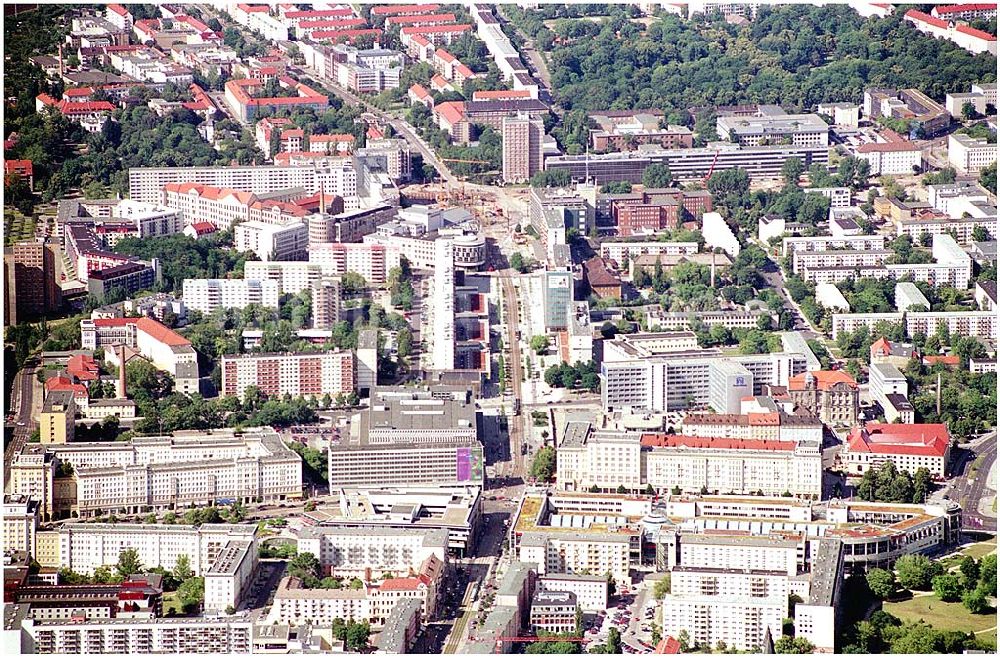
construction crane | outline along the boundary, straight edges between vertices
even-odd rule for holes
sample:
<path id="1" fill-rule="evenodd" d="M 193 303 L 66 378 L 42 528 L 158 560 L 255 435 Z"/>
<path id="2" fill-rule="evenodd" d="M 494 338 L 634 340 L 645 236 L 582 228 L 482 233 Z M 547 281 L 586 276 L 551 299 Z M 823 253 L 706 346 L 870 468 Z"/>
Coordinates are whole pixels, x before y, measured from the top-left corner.
<path id="1" fill-rule="evenodd" d="M 716 150 L 713 161 L 704 179 L 703 183 L 707 183 L 708 179 L 712 176 L 720 154 L 720 151 Z"/>
<path id="2" fill-rule="evenodd" d="M 469 636 L 470 641 L 493 641 L 496 645 L 496 654 L 502 653 L 503 642 L 522 643 L 547 642 L 587 642 L 586 638 L 580 637 L 535 636 L 498 636 L 494 638 Z"/>

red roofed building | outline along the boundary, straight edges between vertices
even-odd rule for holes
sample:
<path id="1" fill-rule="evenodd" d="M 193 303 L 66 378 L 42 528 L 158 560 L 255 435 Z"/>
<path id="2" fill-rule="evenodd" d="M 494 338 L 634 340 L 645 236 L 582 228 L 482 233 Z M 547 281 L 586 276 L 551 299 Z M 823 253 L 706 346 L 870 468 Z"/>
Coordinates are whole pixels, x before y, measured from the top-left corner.
<path id="1" fill-rule="evenodd" d="M 378 126 L 374 124 L 368 126 L 366 133 L 366 138 L 370 140 L 376 140 L 383 139 L 385 136 L 384 130 Z"/>
<path id="2" fill-rule="evenodd" d="M 434 13 L 440 9 L 440 5 L 436 4 L 421 4 L 403 5 L 387 5 L 374 7 L 371 12 L 371 16 L 407 16 Z"/>
<path id="3" fill-rule="evenodd" d="M 338 43 L 347 42 L 354 43 L 358 40 L 370 36 L 373 38 L 373 46 L 377 48 L 380 42 L 382 31 L 381 29 L 351 29 L 331 30 L 326 29 L 322 30 L 314 30 L 310 37 L 315 41 L 320 41 L 330 43 Z"/>
<path id="4" fill-rule="evenodd" d="M 433 97 L 427 89 L 421 85 L 415 84 L 408 89 L 408 97 L 411 105 L 420 103 L 429 109 L 433 109 Z"/>
<path id="5" fill-rule="evenodd" d="M 299 10 L 287 11 L 283 13 L 283 20 L 286 25 L 293 28 L 297 28 L 301 21 L 308 21 L 342 19 L 350 18 L 354 16 L 353 10 L 348 7 L 343 8 L 322 10 L 313 10 L 305 11 Z"/>
<path id="6" fill-rule="evenodd" d="M 465 103 L 460 101 L 449 101 L 434 106 L 433 114 L 439 128 L 449 133 L 453 141 L 463 144 L 469 143 L 471 136 L 471 125 L 465 116 Z"/>
<path id="7" fill-rule="evenodd" d="M 81 382 L 90 382 L 99 378 L 99 369 L 97 363 L 91 355 L 83 354 L 77 354 L 69 358 L 66 371 L 69 376 Z"/>
<path id="8" fill-rule="evenodd" d="M 919 31 L 937 38 L 943 38 L 951 41 L 960 47 L 974 54 L 986 52 L 997 55 L 996 37 L 986 32 L 955 22 L 955 16 L 948 16 L 948 20 L 944 20 L 917 10 L 911 9 L 905 13 L 905 20 L 913 25 Z M 995 16 L 996 9 L 994 5 L 993 10 Z"/>
<path id="9" fill-rule="evenodd" d="M 893 462 L 899 470 L 906 470 L 912 474 L 921 467 L 926 468 L 934 478 L 944 479 L 950 453 L 951 439 L 946 424 L 871 424 L 853 428 L 847 439 L 847 446 L 840 456 L 840 460 L 850 474 L 862 474 L 870 468 L 876 468 L 886 462 Z"/>
<path id="10" fill-rule="evenodd" d="M 943 365 L 952 369 L 958 368 L 960 364 L 960 358 L 956 355 L 928 355 L 923 357 L 922 364 L 925 366 L 930 366 Z"/>
<path id="11" fill-rule="evenodd" d="M 654 652 L 656 654 L 680 654 L 680 642 L 676 639 L 670 636 L 667 636 L 660 641 L 656 646 Z"/>
<path id="12" fill-rule="evenodd" d="M 349 154 L 354 150 L 355 138 L 352 134 L 326 134 L 324 135 L 311 135 L 309 138 L 309 151 L 330 154 Z"/>
<path id="13" fill-rule="evenodd" d="M 478 91 L 474 91 L 472 101 L 497 100 L 503 100 L 526 99 L 531 98 L 531 92 L 528 90 L 482 90 Z"/>
<path id="14" fill-rule="evenodd" d="M 788 393 L 795 405 L 806 409 L 819 417 L 825 423 L 831 426 L 844 427 L 851 426 L 856 423 L 859 407 L 859 389 L 857 383 L 850 375 L 842 371 L 812 371 L 789 377 Z"/>
<path id="15" fill-rule="evenodd" d="M 227 103 L 240 120 L 246 122 L 253 121 L 258 109 L 268 108 L 274 111 L 285 107 L 291 110 L 298 108 L 312 108 L 320 112 L 329 105 L 329 98 L 306 85 L 286 76 L 279 76 L 278 81 L 282 88 L 294 90 L 298 96 L 288 97 L 268 97 L 256 98 L 254 94 L 259 94 L 265 84 L 261 81 L 252 79 L 229 80 L 225 86 L 225 96 Z"/>
<path id="16" fill-rule="evenodd" d="M 31 160 L 4 160 L 5 177 L 5 181 L 14 174 L 27 181 L 29 188 L 33 189 L 33 164 Z"/>
<path id="17" fill-rule="evenodd" d="M 349 18 L 345 19 L 302 21 L 297 28 L 300 38 L 309 37 L 316 32 L 331 32 L 362 29 L 367 28 L 367 22 L 361 18 Z"/>
<path id="18" fill-rule="evenodd" d="M 195 239 L 197 239 L 204 237 L 217 231 L 217 228 L 210 222 L 201 221 L 199 222 L 195 222 L 186 226 L 182 233 Z"/>
<path id="19" fill-rule="evenodd" d="M 978 4 L 968 4 L 940 5 L 936 6 L 931 10 L 931 14 L 935 17 L 948 20 L 959 20 L 988 19 L 997 17 L 997 3 L 980 3 Z"/>
<path id="20" fill-rule="evenodd" d="M 114 105 L 107 101 L 85 101 L 79 102 L 64 99 L 57 101 L 45 92 L 36 96 L 36 111 L 40 113 L 49 107 L 55 108 L 70 120 L 80 123 L 82 127 L 91 132 L 100 131 L 109 114 L 115 109 Z"/>
<path id="21" fill-rule="evenodd" d="M 83 409 L 87 408 L 89 401 L 89 391 L 87 385 L 76 382 L 71 378 L 66 375 L 60 374 L 47 379 L 44 388 L 47 395 L 50 392 L 70 392 L 77 407 Z"/>
<path id="22" fill-rule="evenodd" d="M 417 36 L 422 36 L 435 45 L 450 44 L 456 39 L 464 34 L 472 31 L 472 26 L 469 24 L 422 26 L 412 26 L 400 28 L 400 40 L 404 47 L 409 47 L 410 40 Z"/>
<path id="23" fill-rule="evenodd" d="M 386 19 L 385 24 L 388 26 L 392 25 L 407 26 L 428 26 L 450 24 L 455 23 L 456 19 L 455 15 L 451 13 L 443 13 L 441 14 L 428 14 L 408 16 L 393 16 Z"/>
<path id="24" fill-rule="evenodd" d="M 455 91 L 455 89 L 445 77 L 440 74 L 436 74 L 431 78 L 430 83 L 431 89 L 436 92 Z"/>
<path id="25" fill-rule="evenodd" d="M 870 348 L 870 364 L 891 364 L 901 369 L 905 368 L 911 359 L 920 356 L 913 344 L 889 341 L 885 337 L 881 337 L 872 344 Z"/>

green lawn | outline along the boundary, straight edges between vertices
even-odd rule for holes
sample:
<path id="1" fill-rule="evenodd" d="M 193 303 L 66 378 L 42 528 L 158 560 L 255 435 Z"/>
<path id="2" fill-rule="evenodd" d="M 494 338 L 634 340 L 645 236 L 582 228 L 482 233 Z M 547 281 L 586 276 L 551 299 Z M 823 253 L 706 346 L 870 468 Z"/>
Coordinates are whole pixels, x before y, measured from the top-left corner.
<path id="1" fill-rule="evenodd" d="M 970 556 L 978 559 L 992 553 L 996 552 L 997 548 L 997 542 L 995 536 L 993 539 L 986 541 L 974 544 L 962 550 L 962 554 Z"/>
<path id="2" fill-rule="evenodd" d="M 943 630 L 958 630 L 970 632 L 977 632 L 997 627 L 997 620 L 996 613 L 981 615 L 970 614 L 961 603 L 944 603 L 932 595 L 916 597 L 902 602 L 885 602 L 882 609 L 903 620 L 916 621 L 922 620 L 936 628 Z"/>
<path id="3" fill-rule="evenodd" d="M 25 216 L 18 211 L 11 209 L 6 209 L 4 213 L 4 238 L 5 245 L 10 245 L 19 241 L 29 240 L 34 238 L 36 223 L 33 218 Z"/>
<path id="4" fill-rule="evenodd" d="M 173 607 L 176 615 L 183 614 L 183 609 L 175 591 L 173 592 L 165 592 L 163 595 L 163 603 L 162 610 L 164 616 L 168 616 L 169 609 Z"/>

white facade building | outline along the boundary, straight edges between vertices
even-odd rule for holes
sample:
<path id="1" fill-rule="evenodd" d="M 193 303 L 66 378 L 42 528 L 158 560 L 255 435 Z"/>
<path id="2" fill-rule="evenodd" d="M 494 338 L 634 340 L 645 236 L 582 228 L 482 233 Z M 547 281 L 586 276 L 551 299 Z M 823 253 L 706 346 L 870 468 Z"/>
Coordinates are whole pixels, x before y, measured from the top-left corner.
<path id="1" fill-rule="evenodd" d="M 702 215 L 702 233 L 706 240 L 706 246 L 710 248 L 721 248 L 730 256 L 734 258 L 738 256 L 740 249 L 739 241 L 728 224 L 718 212 L 709 212 Z"/>
<path id="2" fill-rule="evenodd" d="M 188 309 L 198 311 L 204 314 L 210 314 L 218 309 L 244 308 L 251 304 L 257 304 L 267 307 L 278 308 L 279 290 L 277 282 L 266 280 L 262 281 L 247 279 L 236 280 L 204 279 L 188 279 L 183 282 L 183 299 Z"/>
<path id="3" fill-rule="evenodd" d="M 972 137 L 958 133 L 954 133 L 948 136 L 948 157 L 950 164 L 962 173 L 976 173 L 997 161 L 997 143 L 988 143 L 985 139 Z"/>

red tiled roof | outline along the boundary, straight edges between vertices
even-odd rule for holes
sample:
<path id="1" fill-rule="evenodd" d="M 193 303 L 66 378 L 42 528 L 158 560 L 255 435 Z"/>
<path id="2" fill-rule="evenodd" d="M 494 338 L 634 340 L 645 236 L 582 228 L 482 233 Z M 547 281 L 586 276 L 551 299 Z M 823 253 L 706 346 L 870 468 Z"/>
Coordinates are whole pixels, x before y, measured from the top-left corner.
<path id="1" fill-rule="evenodd" d="M 680 642 L 673 637 L 667 636 L 660 641 L 656 646 L 654 652 L 656 654 L 680 654 Z"/>
<path id="2" fill-rule="evenodd" d="M 951 438 L 945 424 L 869 424 L 865 427 L 855 427 L 848 436 L 848 450 L 854 452 L 908 455 L 945 456 Z"/>
<path id="3" fill-rule="evenodd" d="M 418 24 L 427 24 L 433 22 L 442 23 L 455 22 L 456 16 L 452 13 L 445 13 L 443 14 L 426 14 L 410 16 L 398 16 L 390 17 L 386 20 L 386 24 L 393 25 Z"/>
<path id="4" fill-rule="evenodd" d="M 411 578 L 392 578 L 384 580 L 379 587 L 379 591 L 415 591 L 419 589 L 421 585 L 426 583 L 416 576 Z"/>
<path id="5" fill-rule="evenodd" d="M 451 101 L 438 104 L 434 108 L 434 113 L 439 115 L 449 123 L 454 124 L 463 120 L 464 116 L 464 103 L 460 101 Z"/>
<path id="6" fill-rule="evenodd" d="M 269 7 L 265 5 L 258 5 L 238 4 L 239 8 L 248 13 L 260 13 L 269 11 Z"/>
<path id="7" fill-rule="evenodd" d="M 770 451 L 782 451 L 789 452 L 795 449 L 796 443 L 792 441 L 760 440 L 751 440 L 732 438 L 703 437 L 659 434 L 644 434 L 641 438 L 641 446 L 646 447 L 669 447 L 703 449 L 763 450 Z"/>
<path id="8" fill-rule="evenodd" d="M 281 139 L 304 138 L 304 129 L 288 129 L 281 132 Z"/>
<path id="9" fill-rule="evenodd" d="M 444 49 L 439 47 L 434 54 L 437 58 L 445 62 L 453 62 L 458 61 L 456 57 Z"/>
<path id="10" fill-rule="evenodd" d="M 86 385 L 77 383 L 73 383 L 70 379 L 64 376 L 57 376 L 46 380 L 45 387 L 46 392 L 72 392 L 74 396 L 89 397 L 89 391 Z"/>
<path id="11" fill-rule="evenodd" d="M 328 39 L 336 42 L 338 41 L 347 40 L 370 35 L 374 36 L 377 41 L 382 33 L 382 29 L 355 29 L 353 30 L 316 30 L 311 33 L 311 38 L 315 40 Z"/>
<path id="12" fill-rule="evenodd" d="M 198 236 L 214 232 L 218 230 L 212 223 L 204 221 L 200 221 L 192 223 L 188 226 L 192 228 Z"/>
<path id="13" fill-rule="evenodd" d="M 319 30 L 325 28 L 331 30 L 335 30 L 347 28 L 354 28 L 367 25 L 367 22 L 362 18 L 353 18 L 351 19 L 338 19 L 307 21 L 299 23 L 299 30 Z"/>
<path id="14" fill-rule="evenodd" d="M 986 41 L 996 41 L 996 37 L 984 31 L 962 24 L 956 25 L 956 30 L 960 32 L 977 38 Z"/>
<path id="15" fill-rule="evenodd" d="M 920 148 L 909 142 L 870 143 L 862 145 L 856 148 L 858 153 L 899 152 L 903 152 L 920 151 Z"/>
<path id="16" fill-rule="evenodd" d="M 366 135 L 368 139 L 380 139 L 384 137 L 384 132 L 376 126 L 372 125 L 367 129 Z"/>
<path id="17" fill-rule="evenodd" d="M 173 346 L 190 346 L 191 342 L 185 338 L 156 320 L 148 317 L 142 317 L 135 322 L 138 329 L 161 343 Z"/>
<path id="18" fill-rule="evenodd" d="M 401 29 L 401 34 L 412 35 L 437 34 L 456 33 L 470 31 L 472 26 L 469 24 L 459 24 L 455 25 L 421 26 L 415 26 L 405 27 Z"/>
<path id="19" fill-rule="evenodd" d="M 914 9 L 912 9 L 906 12 L 905 17 L 916 21 L 925 23 L 938 28 L 947 29 L 948 27 L 948 22 L 919 11 Z"/>
<path id="20" fill-rule="evenodd" d="M 298 18 L 302 19 L 315 18 L 326 18 L 352 16 L 355 14 L 351 8 L 342 8 L 340 9 L 314 10 L 306 11 L 290 11 L 285 13 L 285 18 L 292 19 Z"/>
<path id="21" fill-rule="evenodd" d="M 33 175 L 33 162 L 30 160 L 5 160 L 4 163 L 6 174 L 16 173 L 31 176 Z"/>
<path id="22" fill-rule="evenodd" d="M 88 96 L 94 93 L 93 88 L 87 87 L 81 87 L 79 88 L 74 88 L 68 89 L 64 91 L 64 96 L 69 97 L 75 97 Z"/>
<path id="23" fill-rule="evenodd" d="M 824 370 L 808 372 L 815 378 L 817 389 L 824 391 L 829 390 L 832 386 L 842 383 L 849 385 L 853 389 L 857 389 L 857 382 L 847 373 L 843 371 L 829 370 Z M 805 388 L 805 373 L 790 377 L 788 385 L 790 390 L 800 390 Z"/>
<path id="24" fill-rule="evenodd" d="M 417 4 L 415 5 L 391 5 L 374 7 L 371 12 L 374 16 L 383 16 L 396 15 L 406 13 L 428 13 L 438 11 L 441 5 L 435 4 Z"/>
<path id="25" fill-rule="evenodd" d="M 474 91 L 472 100 L 476 101 L 483 100 L 503 100 L 521 98 L 530 98 L 530 90 L 483 90 L 481 91 Z"/>
<path id="26" fill-rule="evenodd" d="M 940 364 L 948 366 L 958 366 L 960 363 L 960 358 L 956 355 L 932 355 L 923 357 L 923 364 L 928 365 L 935 365 Z"/>
<path id="27" fill-rule="evenodd" d="M 107 101 L 70 102 L 63 101 L 59 104 L 61 112 L 65 114 L 86 113 L 102 111 L 113 111 L 116 107 Z"/>
<path id="28" fill-rule="evenodd" d="M 435 74 L 430 81 L 433 87 L 444 88 L 450 83 L 444 77 L 439 74 Z"/>
<path id="29" fill-rule="evenodd" d="M 474 72 L 468 67 L 464 63 L 459 63 L 455 68 L 456 74 L 461 75 L 467 79 L 474 76 Z"/>
<path id="30" fill-rule="evenodd" d="M 119 4 L 108 4 L 107 9 L 119 15 L 124 16 L 128 14 L 128 11 L 124 7 Z"/>
<path id="31" fill-rule="evenodd" d="M 962 13 L 968 11 L 982 11 L 997 10 L 997 4 L 961 4 L 938 6 L 932 10 L 938 15 L 956 13 Z"/>

